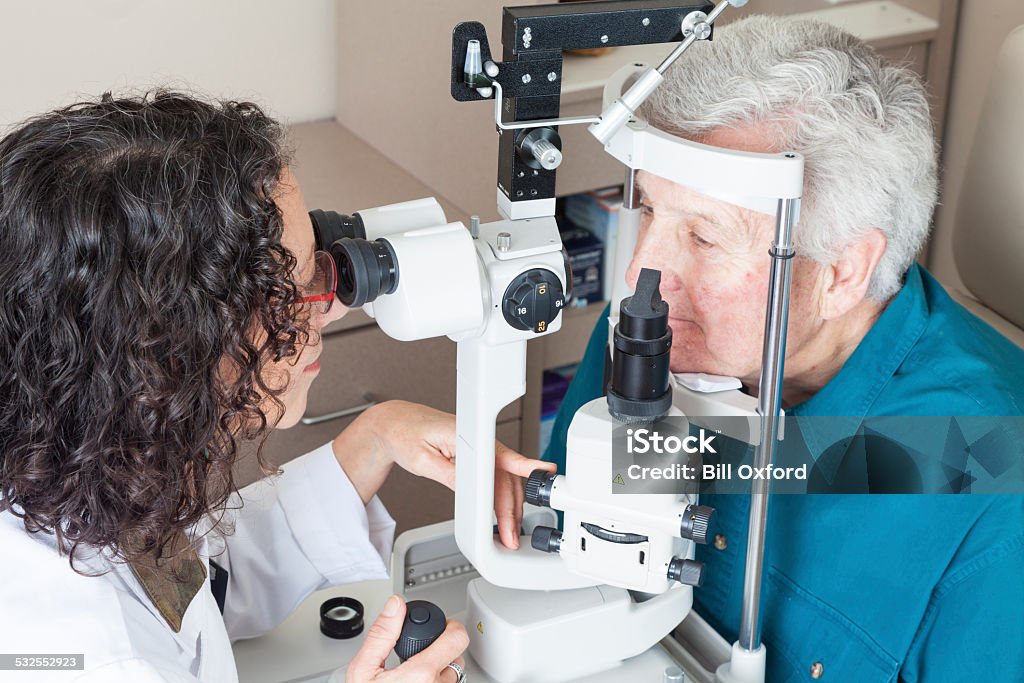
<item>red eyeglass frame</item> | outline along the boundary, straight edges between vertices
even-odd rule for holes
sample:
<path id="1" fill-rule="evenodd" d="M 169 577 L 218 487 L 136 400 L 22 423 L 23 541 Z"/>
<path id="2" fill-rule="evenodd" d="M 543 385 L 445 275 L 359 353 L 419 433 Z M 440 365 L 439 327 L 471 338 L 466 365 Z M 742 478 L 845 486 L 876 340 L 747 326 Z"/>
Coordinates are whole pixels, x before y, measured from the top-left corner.
<path id="1" fill-rule="evenodd" d="M 320 272 L 324 273 L 323 283 L 324 287 L 321 293 L 297 298 L 297 302 L 301 304 L 321 304 L 320 315 L 325 314 L 330 311 L 336 297 L 337 277 L 337 269 L 332 256 L 325 251 L 317 250 L 314 254 L 318 277 Z"/>

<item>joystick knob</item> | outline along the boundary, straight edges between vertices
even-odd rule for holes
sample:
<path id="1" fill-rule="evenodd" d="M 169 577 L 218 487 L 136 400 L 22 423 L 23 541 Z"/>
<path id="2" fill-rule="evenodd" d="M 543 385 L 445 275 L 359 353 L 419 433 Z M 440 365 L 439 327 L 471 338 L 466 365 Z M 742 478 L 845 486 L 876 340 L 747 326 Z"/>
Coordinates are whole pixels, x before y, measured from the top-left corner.
<path id="1" fill-rule="evenodd" d="M 442 610 L 431 602 L 420 600 L 415 600 L 407 603 L 407 610 L 402 630 L 394 648 L 395 652 L 403 662 L 429 647 L 444 631 L 446 627 L 446 618 Z"/>

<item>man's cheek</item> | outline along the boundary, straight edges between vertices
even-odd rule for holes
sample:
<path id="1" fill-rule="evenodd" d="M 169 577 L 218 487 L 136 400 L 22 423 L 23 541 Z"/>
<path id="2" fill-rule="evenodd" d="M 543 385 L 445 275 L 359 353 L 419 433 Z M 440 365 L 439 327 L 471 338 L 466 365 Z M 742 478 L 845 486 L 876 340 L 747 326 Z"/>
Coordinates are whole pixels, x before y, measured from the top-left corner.
<path id="1" fill-rule="evenodd" d="M 709 285 L 702 290 L 703 311 L 707 322 L 705 329 L 711 341 L 723 351 L 715 354 L 734 362 L 746 361 L 752 345 L 759 348 L 763 325 L 766 291 L 765 282 L 757 280 L 756 274 L 741 279 L 731 287 L 717 288 Z"/>

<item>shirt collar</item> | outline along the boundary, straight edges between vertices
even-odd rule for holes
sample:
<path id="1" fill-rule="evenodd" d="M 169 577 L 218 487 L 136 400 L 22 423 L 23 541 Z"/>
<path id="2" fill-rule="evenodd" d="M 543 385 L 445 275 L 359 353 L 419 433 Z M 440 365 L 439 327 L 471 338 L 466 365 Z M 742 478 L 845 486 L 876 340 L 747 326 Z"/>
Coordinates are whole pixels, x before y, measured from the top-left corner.
<path id="1" fill-rule="evenodd" d="M 787 413 L 796 417 L 813 416 L 834 416 L 826 426 L 815 420 L 800 420 L 800 430 L 811 456 L 816 460 L 826 448 L 835 443 L 837 435 L 848 436 L 856 433 L 864 419 L 871 411 L 880 393 L 896 373 L 925 330 L 929 316 L 920 267 L 915 262 L 906 273 L 903 286 L 893 298 L 837 374 L 811 398 L 791 408 Z"/>
<path id="2" fill-rule="evenodd" d="M 142 586 L 146 595 L 155 606 L 169 627 L 176 633 L 181 632 L 184 616 L 193 599 L 204 586 L 207 576 L 206 569 L 184 532 L 179 530 L 165 549 L 165 557 L 158 562 L 154 556 L 140 558 L 128 563 L 133 574 Z"/>
<path id="3" fill-rule="evenodd" d="M 157 619 L 167 627 L 168 633 L 188 657 L 194 658 L 197 654 L 197 641 L 206 621 L 203 606 L 204 595 L 203 586 L 208 571 L 203 560 L 205 554 L 205 538 L 200 538 L 195 544 L 190 560 L 196 559 L 200 562 L 203 581 L 190 599 L 186 595 L 192 588 L 182 589 L 180 601 L 173 604 L 173 610 L 169 611 L 166 606 L 160 608 L 151 595 L 152 590 L 158 596 L 170 596 L 177 588 L 150 574 L 147 579 L 149 585 L 138 575 L 139 565 L 112 558 L 107 548 L 91 560 L 92 565 L 110 572 L 118 578 L 123 586 Z M 195 565 L 184 570 L 190 580 L 185 582 L 194 588 L 198 582 Z M 159 566 L 165 567 L 164 561 Z"/>

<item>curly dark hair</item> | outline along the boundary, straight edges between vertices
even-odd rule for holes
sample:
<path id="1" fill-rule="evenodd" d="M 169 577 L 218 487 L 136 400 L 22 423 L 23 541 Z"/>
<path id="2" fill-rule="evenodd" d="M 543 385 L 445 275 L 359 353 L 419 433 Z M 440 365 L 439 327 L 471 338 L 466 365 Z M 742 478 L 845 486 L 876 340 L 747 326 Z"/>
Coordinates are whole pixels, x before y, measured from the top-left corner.
<path id="1" fill-rule="evenodd" d="M 295 258 L 281 244 L 284 221 L 273 199 L 288 159 L 281 126 L 252 102 L 209 103 L 182 93 L 158 91 L 140 95 L 81 102 L 27 121 L 0 141 L 0 509 L 21 517 L 28 532 L 53 533 L 74 568 L 77 547 L 110 548 L 116 559 L 129 561 L 164 549 L 176 533 L 223 509 L 235 488 L 231 472 L 240 441 L 264 437 L 270 426 L 266 405 L 280 407 L 281 387 L 268 387 L 261 376 L 266 363 L 298 355 L 310 334 L 296 307 Z M 259 457 L 264 473 L 272 469 Z"/>

